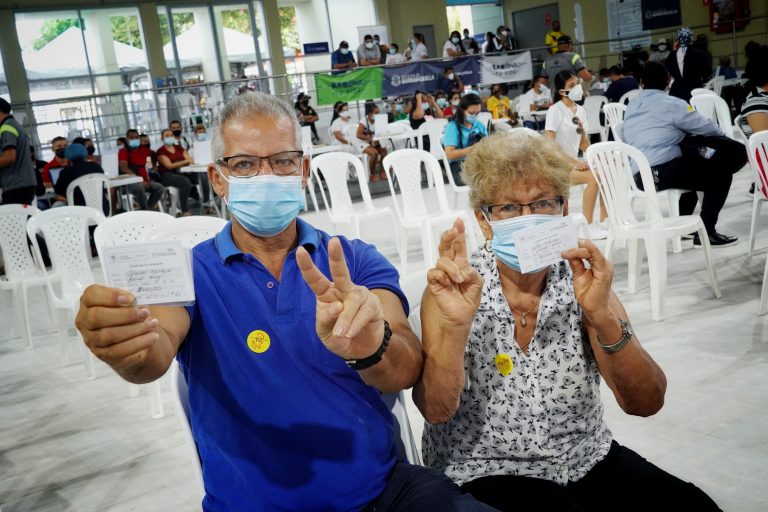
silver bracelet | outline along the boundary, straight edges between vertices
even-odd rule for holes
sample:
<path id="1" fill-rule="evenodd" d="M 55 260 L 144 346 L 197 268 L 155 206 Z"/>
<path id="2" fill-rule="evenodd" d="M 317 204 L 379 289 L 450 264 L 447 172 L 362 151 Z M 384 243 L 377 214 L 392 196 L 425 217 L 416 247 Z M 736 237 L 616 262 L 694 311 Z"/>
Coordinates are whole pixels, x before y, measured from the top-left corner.
<path id="1" fill-rule="evenodd" d="M 620 318 L 619 320 L 622 331 L 622 336 L 619 340 L 612 344 L 606 345 L 600 339 L 599 334 L 597 337 L 598 344 L 602 350 L 608 353 L 616 353 L 623 349 L 629 342 L 634 334 L 632 329 L 628 322 Z"/>

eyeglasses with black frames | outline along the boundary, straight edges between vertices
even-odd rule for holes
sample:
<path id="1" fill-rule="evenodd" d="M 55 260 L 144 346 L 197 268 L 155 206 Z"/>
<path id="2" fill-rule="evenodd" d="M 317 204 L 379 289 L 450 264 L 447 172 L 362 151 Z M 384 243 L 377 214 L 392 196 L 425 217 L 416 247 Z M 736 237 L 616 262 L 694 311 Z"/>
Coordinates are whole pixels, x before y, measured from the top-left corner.
<path id="1" fill-rule="evenodd" d="M 259 175 L 261 171 L 262 161 L 267 160 L 272 171 L 276 175 L 281 176 L 293 174 L 300 170 L 303 157 L 303 151 L 285 151 L 263 157 L 251 155 L 235 155 L 217 159 L 216 164 L 225 166 L 233 177 L 251 177 Z"/>

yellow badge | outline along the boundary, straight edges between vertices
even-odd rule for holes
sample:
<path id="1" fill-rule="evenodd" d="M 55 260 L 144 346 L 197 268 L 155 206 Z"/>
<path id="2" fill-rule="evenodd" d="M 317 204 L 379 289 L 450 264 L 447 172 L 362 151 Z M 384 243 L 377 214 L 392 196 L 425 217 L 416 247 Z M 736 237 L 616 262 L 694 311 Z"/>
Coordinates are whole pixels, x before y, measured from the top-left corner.
<path id="1" fill-rule="evenodd" d="M 495 358 L 495 363 L 499 371 L 503 376 L 507 376 L 512 372 L 513 368 L 513 362 L 510 356 L 506 354 L 498 354 Z"/>
<path id="2" fill-rule="evenodd" d="M 691 105 L 690 104 L 687 108 L 688 111 L 691 112 L 695 111 L 695 108 Z"/>
<path id="3" fill-rule="evenodd" d="M 261 330 L 254 330 L 248 335 L 247 342 L 248 345 L 251 350 L 256 353 L 263 353 L 269 349 L 270 345 L 270 337 L 265 331 Z"/>

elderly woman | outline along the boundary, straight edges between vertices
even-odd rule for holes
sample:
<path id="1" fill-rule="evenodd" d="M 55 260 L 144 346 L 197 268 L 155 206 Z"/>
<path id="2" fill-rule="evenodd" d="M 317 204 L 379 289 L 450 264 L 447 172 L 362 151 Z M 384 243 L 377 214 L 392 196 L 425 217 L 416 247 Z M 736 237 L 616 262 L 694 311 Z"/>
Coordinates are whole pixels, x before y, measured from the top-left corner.
<path id="1" fill-rule="evenodd" d="M 465 161 L 465 180 L 470 187 L 470 200 L 487 241 L 484 247 L 468 257 L 463 225 L 459 221 L 441 237 L 437 266 L 429 271 L 421 312 L 425 364 L 421 379 L 414 389 L 414 400 L 429 424 L 424 433 L 424 456 L 426 464 L 447 473 L 464 491 L 501 510 L 718 510 L 716 505 L 703 491 L 661 470 L 615 440 L 604 421 L 599 379 L 604 378 L 620 406 L 629 414 L 649 417 L 662 407 L 666 385 L 664 373 L 636 339 L 624 308 L 611 289 L 613 267 L 590 241 L 563 253 L 565 261 L 527 274 L 521 273 L 513 236 L 518 230 L 567 215 L 571 162 L 554 141 L 524 134 L 500 134 L 479 142 Z"/>

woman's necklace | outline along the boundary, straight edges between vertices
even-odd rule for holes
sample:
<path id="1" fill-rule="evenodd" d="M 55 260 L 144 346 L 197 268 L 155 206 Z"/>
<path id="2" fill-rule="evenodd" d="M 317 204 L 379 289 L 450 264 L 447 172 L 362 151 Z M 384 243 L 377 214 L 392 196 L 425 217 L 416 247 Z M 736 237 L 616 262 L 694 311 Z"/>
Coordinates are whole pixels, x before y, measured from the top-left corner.
<path id="1" fill-rule="evenodd" d="M 534 311 L 537 307 L 537 303 L 536 299 L 531 299 L 532 305 L 527 312 L 522 312 L 514 308 L 510 304 L 509 306 L 513 313 L 517 313 L 521 317 L 520 322 L 521 327 L 525 328 L 528 324 L 527 319 L 527 315 Z"/>

